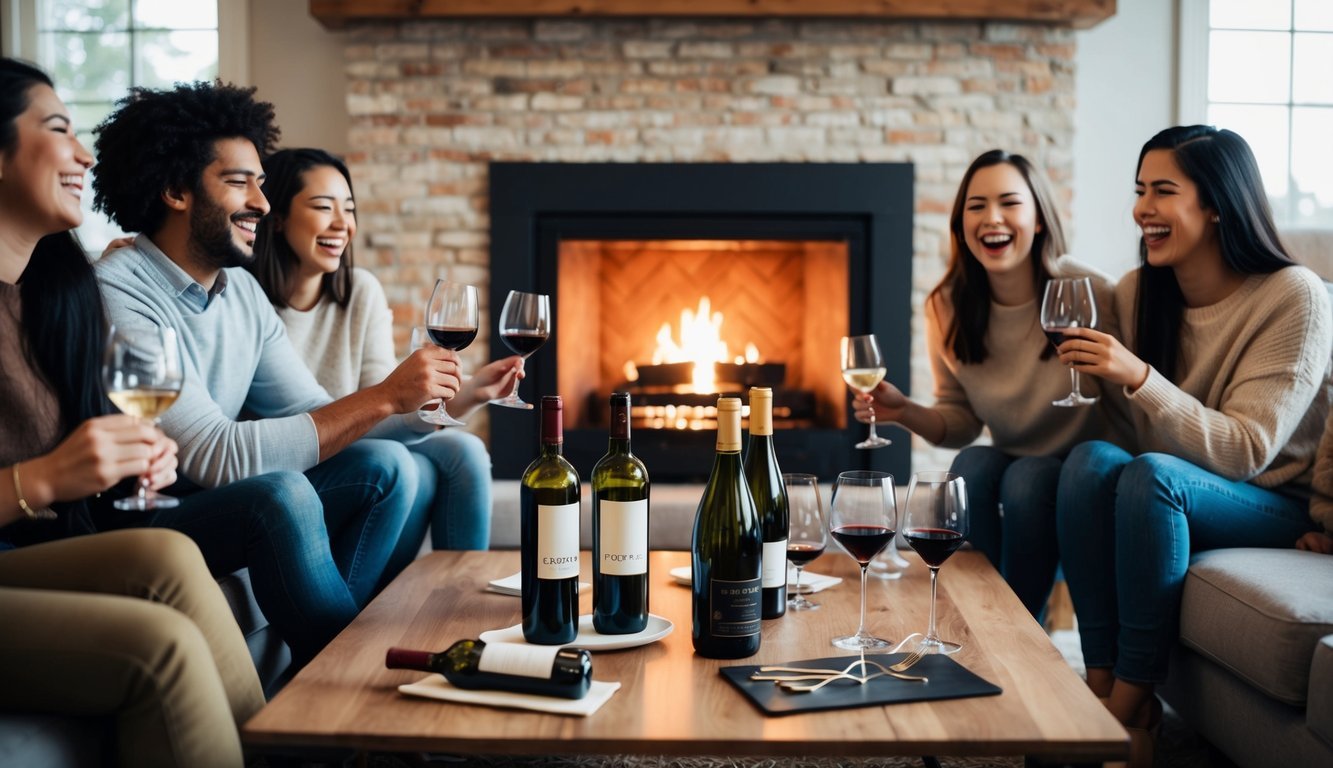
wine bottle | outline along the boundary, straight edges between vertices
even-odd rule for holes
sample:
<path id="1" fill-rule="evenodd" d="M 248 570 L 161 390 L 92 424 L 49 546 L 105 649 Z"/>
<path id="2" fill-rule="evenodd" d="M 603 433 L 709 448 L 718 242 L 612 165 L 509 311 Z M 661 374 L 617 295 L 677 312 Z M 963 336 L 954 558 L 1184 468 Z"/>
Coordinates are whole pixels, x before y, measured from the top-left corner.
<path id="1" fill-rule="evenodd" d="M 740 399 L 732 397 L 720 397 L 717 404 L 718 427 L 715 462 L 696 515 L 692 541 L 692 640 L 695 651 L 704 657 L 730 659 L 751 656 L 760 649 L 763 541 L 753 499 L 742 474 L 740 436 Z"/>
<path id="2" fill-rule="evenodd" d="M 562 401 L 559 396 L 544 396 L 541 403 L 540 455 L 525 469 L 520 491 L 521 561 L 521 603 L 523 636 L 530 643 L 555 645 L 571 643 L 577 636 L 580 514 L 580 486 L 577 472 L 563 456 Z"/>
<path id="3" fill-rule="evenodd" d="M 592 472 L 594 565 L 593 570 L 593 627 L 600 634 L 628 634 L 646 630 L 648 618 L 649 580 L 648 574 L 649 479 L 645 465 L 630 451 L 630 394 L 616 393 L 610 397 L 611 423 L 607 453 L 596 463 Z"/>
<path id="4" fill-rule="evenodd" d="M 788 497 L 773 445 L 773 426 L 772 415 L 773 393 L 769 388 L 753 387 L 750 391 L 749 439 L 744 461 L 745 477 L 753 498 L 760 523 L 763 545 L 762 602 L 762 619 L 779 618 L 785 614 L 787 602 L 787 574 L 786 551 L 789 523 Z"/>
<path id="5" fill-rule="evenodd" d="M 439 673 L 457 688 L 499 690 L 575 699 L 583 698 L 590 688 L 592 666 L 590 653 L 584 649 L 565 647 L 536 647 L 514 643 L 486 643 L 480 640 L 459 640 L 441 653 L 391 648 L 386 653 L 386 667 L 393 669 L 412 669 Z"/>

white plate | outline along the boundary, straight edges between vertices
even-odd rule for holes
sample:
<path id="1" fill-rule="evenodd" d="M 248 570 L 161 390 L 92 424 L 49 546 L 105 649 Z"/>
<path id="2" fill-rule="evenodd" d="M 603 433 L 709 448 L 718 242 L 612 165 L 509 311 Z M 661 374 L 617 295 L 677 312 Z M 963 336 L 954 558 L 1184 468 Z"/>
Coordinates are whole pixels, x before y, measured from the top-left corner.
<path id="1" fill-rule="evenodd" d="M 841 577 L 832 576 L 804 571 L 801 577 L 801 586 L 800 593 L 805 594 L 813 594 L 843 582 Z M 692 583 L 692 571 L 690 566 L 681 566 L 670 570 L 669 575 L 679 584 L 689 587 Z M 795 579 L 795 569 L 789 569 L 788 576 L 788 585 L 793 586 Z"/>
<path id="2" fill-rule="evenodd" d="M 578 634 L 574 640 L 563 645 L 567 647 L 578 647 L 593 651 L 604 651 L 635 647 L 653 643 L 671 634 L 675 626 L 670 620 L 650 613 L 645 630 L 639 633 L 619 635 L 604 635 L 596 632 L 593 626 L 591 614 L 579 616 Z M 482 632 L 478 638 L 484 642 L 525 643 L 521 623 L 507 628 Z"/>
<path id="3" fill-rule="evenodd" d="M 521 572 L 502 578 L 493 580 L 489 582 L 485 590 L 511 596 L 521 596 Z M 579 587 L 580 591 L 586 590 L 591 588 L 591 584 L 586 582 L 579 582 Z"/>
<path id="4" fill-rule="evenodd" d="M 575 700 L 505 691 L 461 689 L 453 686 L 439 674 L 426 677 L 416 683 L 400 685 L 399 691 L 406 694 L 449 701 L 498 707 L 531 710 L 569 715 L 586 716 L 593 714 L 621 687 L 619 682 L 592 681 L 589 692 L 584 698 Z"/>

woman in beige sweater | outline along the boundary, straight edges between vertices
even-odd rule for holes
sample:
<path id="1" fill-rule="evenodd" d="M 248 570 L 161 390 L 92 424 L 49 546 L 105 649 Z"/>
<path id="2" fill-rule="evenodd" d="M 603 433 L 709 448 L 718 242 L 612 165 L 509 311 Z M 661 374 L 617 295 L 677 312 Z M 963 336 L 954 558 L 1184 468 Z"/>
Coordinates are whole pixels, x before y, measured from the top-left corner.
<path id="1" fill-rule="evenodd" d="M 1330 346 L 1333 342 L 1328 294 L 1318 276 L 1290 260 L 1277 236 L 1254 155 L 1238 134 L 1204 126 L 1165 129 L 1142 147 L 1137 175 L 1134 217 L 1141 229 L 1141 267 L 1121 280 L 1115 294 L 1122 338 L 1089 329 L 1072 329 L 1060 347 L 1060 358 L 1126 392 L 1142 453 L 1135 455 L 1098 441 L 1075 448 L 1062 470 L 1056 507 L 1062 560 L 1078 617 L 1089 684 L 1121 721 L 1133 729 L 1152 725 L 1161 709 L 1151 692 L 1166 676 L 1169 653 L 1176 639 L 1180 596 L 1191 552 L 1226 547 L 1289 547 L 1313 528 L 1307 510 L 1313 461 L 1329 403 Z M 1135 759 L 1146 759 L 1151 742 L 1138 733 Z"/>

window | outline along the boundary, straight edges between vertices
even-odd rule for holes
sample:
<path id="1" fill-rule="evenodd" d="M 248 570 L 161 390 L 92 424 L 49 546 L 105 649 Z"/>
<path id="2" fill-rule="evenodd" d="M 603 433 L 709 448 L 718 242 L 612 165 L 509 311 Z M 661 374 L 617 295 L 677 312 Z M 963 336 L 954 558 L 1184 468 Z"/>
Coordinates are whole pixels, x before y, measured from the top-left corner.
<path id="1" fill-rule="evenodd" d="M 222 74 L 232 81 L 244 82 L 244 67 L 235 64 L 244 59 L 245 2 L 218 0 L 3 0 L 2 8 L 4 52 L 37 62 L 55 79 L 57 90 L 70 109 L 80 140 L 92 151 L 92 129 L 106 117 L 131 86 L 158 88 L 195 80 L 213 80 Z M 91 211 L 92 193 L 87 185 L 83 200 L 85 220 L 78 233 L 88 251 L 99 254 L 108 241 L 122 232 L 101 214 Z M 230 47 L 222 45 L 224 34 L 233 39 Z"/>
<path id="2" fill-rule="evenodd" d="M 1255 152 L 1278 225 L 1283 228 L 1333 228 L 1333 153 L 1327 150 L 1333 130 L 1333 3 L 1328 0 L 1274 0 L 1260 4 L 1251 0 L 1183 0 L 1181 20 L 1181 59 L 1180 120 L 1185 123 L 1203 122 L 1234 130 L 1245 138 Z"/>

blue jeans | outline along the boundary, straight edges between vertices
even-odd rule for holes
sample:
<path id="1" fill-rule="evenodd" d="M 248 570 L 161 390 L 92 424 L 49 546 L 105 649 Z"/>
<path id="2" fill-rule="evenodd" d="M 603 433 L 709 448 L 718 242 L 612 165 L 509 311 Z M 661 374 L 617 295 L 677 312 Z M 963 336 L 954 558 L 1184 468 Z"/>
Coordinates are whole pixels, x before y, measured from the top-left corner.
<path id="1" fill-rule="evenodd" d="M 963 477 L 967 486 L 970 523 L 969 541 L 987 556 L 1032 615 L 1040 618 L 1049 598 L 1059 562 L 1059 550 L 1056 536 L 1055 501 L 1062 460 L 1052 457 L 1015 457 L 989 446 L 971 446 L 960 451 L 949 470 Z"/>
<path id="2" fill-rule="evenodd" d="M 1109 443 L 1098 441 L 1077 446 L 1064 463 L 1057 496 L 1057 526 L 1065 573 L 1078 619 L 1085 664 L 1090 668 L 1113 668 L 1115 677 L 1139 684 L 1157 684 L 1167 677 L 1169 654 L 1178 636 L 1179 604 L 1190 557 L 1193 552 L 1232 547 L 1288 548 L 1312 527 L 1305 500 L 1239 481 L 1228 480 L 1180 458 L 1156 452 L 1134 456 Z"/>

